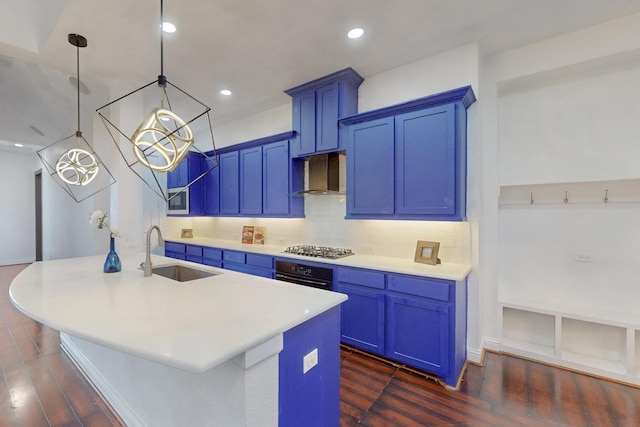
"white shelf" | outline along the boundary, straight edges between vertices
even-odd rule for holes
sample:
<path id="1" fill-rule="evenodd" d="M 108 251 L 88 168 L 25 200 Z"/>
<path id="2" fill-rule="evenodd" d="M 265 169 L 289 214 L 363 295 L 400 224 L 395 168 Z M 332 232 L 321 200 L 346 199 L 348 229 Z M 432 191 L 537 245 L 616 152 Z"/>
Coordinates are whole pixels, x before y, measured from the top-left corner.
<path id="1" fill-rule="evenodd" d="M 504 207 L 529 205 L 533 207 L 549 205 L 574 205 L 578 204 L 595 205 L 602 205 L 624 203 L 640 203 L 640 179 L 554 183 L 525 184 L 517 185 L 504 185 L 500 187 L 499 205 Z"/>
<path id="2" fill-rule="evenodd" d="M 561 359 L 572 364 L 594 368 L 604 373 L 627 374 L 627 371 L 623 363 L 604 359 L 583 354 L 567 351 L 563 351 L 561 354 Z"/>
<path id="3" fill-rule="evenodd" d="M 516 353 L 524 356 L 531 354 L 537 354 L 542 356 L 555 357 L 555 348 L 552 346 L 548 346 L 537 344 L 531 342 L 520 340 L 513 339 L 509 338 L 503 338 L 502 344 L 503 346 L 503 351 L 511 350 L 508 352 Z"/>
<path id="4" fill-rule="evenodd" d="M 640 385 L 640 323 L 629 323 L 615 319 L 590 318 L 583 313 L 574 315 L 566 311 L 554 311 L 554 307 L 545 307 L 539 304 L 528 306 L 521 301 L 501 302 L 502 326 L 502 351 L 569 368 L 631 384 Z"/>

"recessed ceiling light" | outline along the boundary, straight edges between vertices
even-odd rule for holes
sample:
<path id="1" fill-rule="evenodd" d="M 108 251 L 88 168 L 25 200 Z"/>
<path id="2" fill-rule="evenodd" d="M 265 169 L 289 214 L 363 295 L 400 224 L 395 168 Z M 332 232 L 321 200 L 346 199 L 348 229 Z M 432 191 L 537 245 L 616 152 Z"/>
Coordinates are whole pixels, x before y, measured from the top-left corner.
<path id="1" fill-rule="evenodd" d="M 230 96 L 232 94 L 231 90 L 225 89 L 224 89 L 220 91 L 220 94 L 226 96 Z"/>
<path id="2" fill-rule="evenodd" d="M 364 30 L 361 28 L 355 28 L 351 30 L 347 33 L 347 34 L 349 38 L 353 39 L 361 37 L 364 33 Z"/>
<path id="3" fill-rule="evenodd" d="M 17 147 L 24 147 L 24 145 L 20 143 L 15 143 L 14 146 Z"/>
<path id="4" fill-rule="evenodd" d="M 163 22 L 162 25 L 162 30 L 167 33 L 174 33 L 176 30 L 176 26 L 173 24 L 169 22 Z"/>

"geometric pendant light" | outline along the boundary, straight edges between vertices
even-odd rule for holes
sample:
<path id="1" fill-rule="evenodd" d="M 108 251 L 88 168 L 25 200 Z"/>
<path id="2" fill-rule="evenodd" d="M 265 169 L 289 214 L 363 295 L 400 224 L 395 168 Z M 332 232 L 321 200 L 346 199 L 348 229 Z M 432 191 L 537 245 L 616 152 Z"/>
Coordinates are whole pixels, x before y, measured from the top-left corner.
<path id="1" fill-rule="evenodd" d="M 86 38 L 77 34 L 68 34 L 68 42 L 77 47 L 77 74 L 76 78 L 77 90 L 77 116 L 78 126 L 75 133 L 42 149 L 37 152 L 49 175 L 78 203 L 115 183 L 115 180 L 107 168 L 102 162 L 98 155 L 84 138 L 80 129 L 80 87 L 79 64 L 79 48 L 88 46 Z"/>
<path id="2" fill-rule="evenodd" d="M 181 188 L 183 191 L 218 166 L 218 161 L 209 112 L 210 108 L 178 87 L 170 83 L 164 74 L 163 35 L 161 28 L 163 20 L 163 0 L 160 0 L 160 74 L 157 79 L 101 107 L 96 110 L 127 166 L 161 198 L 168 201 L 182 191 L 168 193 L 166 173 L 173 171 L 189 152 L 196 152 L 202 160 L 202 171 L 196 176 L 190 175 L 188 183 Z M 140 110 L 141 101 L 148 112 L 141 122 L 128 122 L 126 118 L 127 112 Z"/>

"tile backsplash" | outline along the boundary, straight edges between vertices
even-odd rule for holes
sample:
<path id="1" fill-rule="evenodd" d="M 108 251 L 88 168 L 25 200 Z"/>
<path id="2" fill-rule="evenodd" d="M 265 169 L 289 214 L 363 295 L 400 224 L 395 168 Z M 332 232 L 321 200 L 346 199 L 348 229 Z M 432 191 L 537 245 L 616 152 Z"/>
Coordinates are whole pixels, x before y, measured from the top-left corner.
<path id="1" fill-rule="evenodd" d="M 345 194 L 305 195 L 305 210 L 306 218 L 289 219 L 283 218 L 225 218 L 213 217 L 167 218 L 164 226 L 167 236 L 180 236 L 180 228 L 193 228 L 194 235 L 198 237 L 207 237 L 240 242 L 243 225 L 257 225 L 264 226 L 266 230 L 266 244 L 288 246 L 299 244 L 311 244 L 351 248 L 355 253 L 413 259 L 417 241 L 422 240 L 440 242 L 439 258 L 448 263 L 470 263 L 470 226 L 468 222 L 405 221 L 385 220 L 345 220 L 346 206 Z"/>

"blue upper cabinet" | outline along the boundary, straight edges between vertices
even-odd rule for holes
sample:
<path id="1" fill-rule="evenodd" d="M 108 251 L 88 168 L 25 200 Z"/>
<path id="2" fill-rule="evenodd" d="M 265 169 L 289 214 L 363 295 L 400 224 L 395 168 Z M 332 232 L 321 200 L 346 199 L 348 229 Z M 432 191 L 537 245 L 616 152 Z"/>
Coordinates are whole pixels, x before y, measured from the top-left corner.
<path id="1" fill-rule="evenodd" d="M 218 215 L 220 212 L 220 168 L 216 167 L 208 172 L 203 178 L 204 182 L 204 215 L 210 216 L 211 215 Z M 209 159 L 205 159 L 205 166 L 207 170 L 211 169 L 213 160 Z"/>
<path id="2" fill-rule="evenodd" d="M 364 79 L 350 67 L 332 74 L 285 91 L 292 98 L 293 126 L 296 136 L 292 142 L 291 157 L 302 157 L 317 153 L 345 150 L 339 138 L 338 125 L 338 119 L 342 117 L 352 115 L 357 112 L 357 102 L 358 88 Z"/>
<path id="3" fill-rule="evenodd" d="M 393 118 L 384 118 L 376 120 L 355 124 L 349 127 L 348 137 L 350 142 L 347 157 L 347 197 L 348 213 L 356 215 L 371 215 L 386 214 L 390 215 L 394 213 L 394 123 Z"/>
<path id="4" fill-rule="evenodd" d="M 282 217 L 304 217 L 304 197 L 296 193 L 304 187 L 304 163 L 302 159 L 291 159 L 290 154 L 290 142 L 295 136 L 295 132 L 287 132 L 228 147 L 218 150 L 219 166 L 208 174 L 205 183 L 205 192 L 204 215 L 215 216 L 257 216 Z"/>
<path id="5" fill-rule="evenodd" d="M 239 214 L 239 154 L 238 150 L 219 154 L 219 165 L 220 183 L 219 192 L 220 214 Z"/>
<path id="6" fill-rule="evenodd" d="M 476 100 L 472 88 L 468 86 L 405 103 L 357 115 L 340 120 L 345 129 L 347 152 L 347 218 L 368 219 L 396 219 L 461 221 L 466 219 L 466 110 Z"/>
<path id="7" fill-rule="evenodd" d="M 173 171 L 167 172 L 167 189 L 183 188 L 187 186 L 202 175 L 204 171 L 204 156 L 196 152 L 189 152 L 186 156 L 177 166 Z M 189 186 L 189 216 L 194 216 L 203 215 L 204 211 L 204 192 L 203 177 Z M 183 214 L 168 214 L 168 216 L 186 216 Z"/>
<path id="8" fill-rule="evenodd" d="M 262 165 L 263 159 L 261 146 L 244 149 L 239 151 L 240 171 L 240 214 L 262 214 L 262 184 L 262 175 L 263 169 Z"/>
<path id="9" fill-rule="evenodd" d="M 440 215 L 451 216 L 456 214 L 456 199 L 459 199 L 456 189 L 457 179 L 455 116 L 455 105 L 451 104 L 395 116 L 395 167 L 396 173 L 395 198 L 396 213 L 403 215 Z"/>
<path id="10" fill-rule="evenodd" d="M 178 188 L 187 186 L 189 182 L 188 175 L 189 169 L 189 165 L 188 158 L 181 160 L 173 171 L 167 172 L 167 188 Z"/>
<path id="11" fill-rule="evenodd" d="M 289 166 L 290 161 L 289 156 L 289 139 L 268 144 L 265 144 L 262 148 L 262 213 L 266 215 L 288 215 L 289 213 L 291 195 L 289 185 L 290 181 Z"/>

